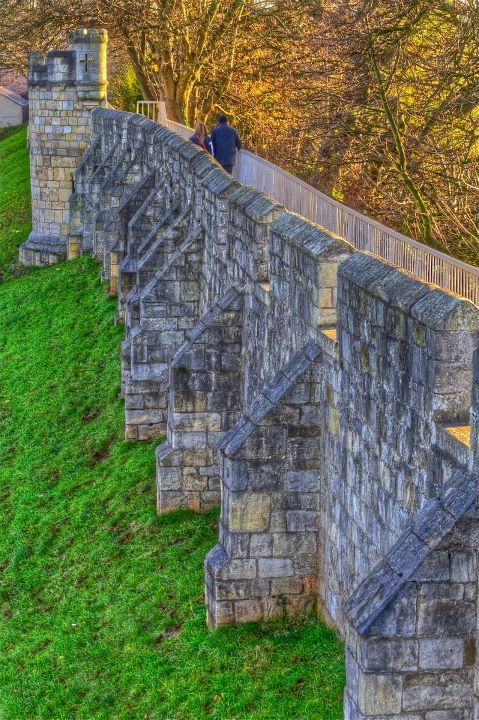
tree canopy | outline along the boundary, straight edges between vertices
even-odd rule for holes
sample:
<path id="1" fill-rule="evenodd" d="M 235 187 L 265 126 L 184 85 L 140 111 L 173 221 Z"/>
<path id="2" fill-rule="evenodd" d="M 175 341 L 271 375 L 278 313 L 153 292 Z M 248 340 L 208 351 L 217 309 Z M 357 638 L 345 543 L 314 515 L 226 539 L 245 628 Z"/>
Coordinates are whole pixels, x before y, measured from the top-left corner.
<path id="1" fill-rule="evenodd" d="M 251 149 L 299 175 L 322 190 L 390 226 L 471 262 L 478 263 L 478 179 L 479 7 L 476 0 L 222 0 L 199 0 L 195 4 L 180 0 L 83 0 L 75 6 L 65 0 L 4 0 L 0 8 L 0 61 L 25 70 L 27 50 L 61 46 L 68 30 L 84 25 L 100 25 L 109 31 L 116 67 L 129 68 L 128 90 L 114 97 L 131 97 L 132 75 L 144 99 L 164 99 L 169 117 L 190 124 L 199 118 L 211 124 L 219 111 L 230 115 Z"/>

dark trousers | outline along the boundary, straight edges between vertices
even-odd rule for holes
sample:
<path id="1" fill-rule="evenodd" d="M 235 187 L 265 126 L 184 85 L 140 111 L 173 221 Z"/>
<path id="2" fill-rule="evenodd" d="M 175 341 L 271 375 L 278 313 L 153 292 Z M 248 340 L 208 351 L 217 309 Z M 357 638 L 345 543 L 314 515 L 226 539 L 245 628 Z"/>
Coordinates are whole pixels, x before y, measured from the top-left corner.
<path id="1" fill-rule="evenodd" d="M 222 165 L 223 168 L 227 173 L 232 174 L 233 168 L 235 166 L 231 165 Z"/>

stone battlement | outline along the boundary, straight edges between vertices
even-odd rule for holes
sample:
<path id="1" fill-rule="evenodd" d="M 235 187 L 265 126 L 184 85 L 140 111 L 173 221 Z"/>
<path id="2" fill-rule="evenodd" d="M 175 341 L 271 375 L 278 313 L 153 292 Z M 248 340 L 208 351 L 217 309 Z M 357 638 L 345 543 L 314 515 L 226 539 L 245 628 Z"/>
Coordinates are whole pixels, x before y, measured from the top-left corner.
<path id="1" fill-rule="evenodd" d="M 203 150 L 143 117 L 98 107 L 92 113 L 92 140 L 75 173 L 75 191 L 70 199 L 69 258 L 90 252 L 100 260 L 112 294 L 118 294 L 118 317 L 126 327 L 121 353 L 127 439 L 167 438 L 157 449 L 158 511 L 185 507 L 202 510 L 221 503 L 219 540 L 204 562 L 209 627 L 289 616 L 302 618 L 318 612 L 340 631 L 346 646 L 345 718 L 349 720 L 472 720 L 476 715 L 476 684 L 478 488 L 479 362 L 476 357 L 479 329 L 479 309 L 468 301 L 424 283 L 376 257 L 353 250 L 347 242 L 289 212 L 269 197 L 232 179 Z"/>
<path id="2" fill-rule="evenodd" d="M 90 99 L 98 101 L 103 97 L 106 84 L 106 58 L 107 34 L 105 30 L 87 29 L 78 29 L 69 36 L 69 49 L 62 51 L 50 51 L 45 55 L 37 51 L 31 53 L 29 57 L 29 83 L 30 95 L 34 88 L 46 88 L 59 85 L 70 86 L 84 85 L 90 86 L 92 95 Z M 102 88 L 103 92 L 99 92 L 96 88 Z"/>

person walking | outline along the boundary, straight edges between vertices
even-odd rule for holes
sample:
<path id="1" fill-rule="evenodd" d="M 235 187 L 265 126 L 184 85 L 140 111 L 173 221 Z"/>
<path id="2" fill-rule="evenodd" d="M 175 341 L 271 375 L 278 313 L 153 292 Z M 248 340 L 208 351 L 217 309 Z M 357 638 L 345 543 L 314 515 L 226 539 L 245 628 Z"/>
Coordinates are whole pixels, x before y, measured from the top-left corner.
<path id="1" fill-rule="evenodd" d="M 215 158 L 222 166 L 227 173 L 232 173 L 235 161 L 236 151 L 242 149 L 242 144 L 238 133 L 228 122 L 228 118 L 224 115 L 220 115 L 218 119 L 218 125 L 212 130 L 211 140 L 213 148 L 213 154 Z"/>
<path id="2" fill-rule="evenodd" d="M 207 133 L 206 127 L 204 123 L 199 121 L 195 124 L 194 129 L 195 130 L 194 134 L 190 137 L 190 141 L 197 145 L 203 149 L 210 154 L 212 154 L 211 145 L 211 140 Z"/>

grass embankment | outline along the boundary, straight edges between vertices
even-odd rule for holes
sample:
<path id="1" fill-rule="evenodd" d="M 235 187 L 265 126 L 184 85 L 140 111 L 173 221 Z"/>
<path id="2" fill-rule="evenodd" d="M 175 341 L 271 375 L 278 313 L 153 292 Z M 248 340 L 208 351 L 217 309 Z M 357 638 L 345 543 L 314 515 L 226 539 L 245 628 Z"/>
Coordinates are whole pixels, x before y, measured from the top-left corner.
<path id="1" fill-rule="evenodd" d="M 26 142 L 26 126 L 0 129 L 0 283 L 16 275 L 18 251 L 19 243 L 26 239 L 31 229 L 30 193 L 29 180 L 28 152 Z"/>
<path id="2" fill-rule="evenodd" d="M 115 306 L 98 280 L 98 265 L 87 258 L 41 270 L 33 270 L 0 286 L 0 585 L 0 719 L 5 720 L 114 720 L 287 719 L 339 720 L 342 716 L 343 659 L 341 646 L 334 634 L 318 623 L 254 625 L 208 633 L 205 626 L 202 561 L 216 539 L 216 516 L 181 512 L 159 518 L 155 513 L 154 443 L 126 443 L 123 436 L 123 406 L 119 397 L 119 346 L 124 330 L 112 324 Z M 13 212 L 8 201 L 0 209 L 0 227 L 9 227 L 1 258 L 5 267 L 12 263 L 12 250 L 28 233 L 26 213 L 19 203 Z M 17 161 L 8 180 L 25 204 L 25 166 Z M 0 179 L 12 160 L 3 143 L 15 148 L 23 130 L 0 142 Z"/>

